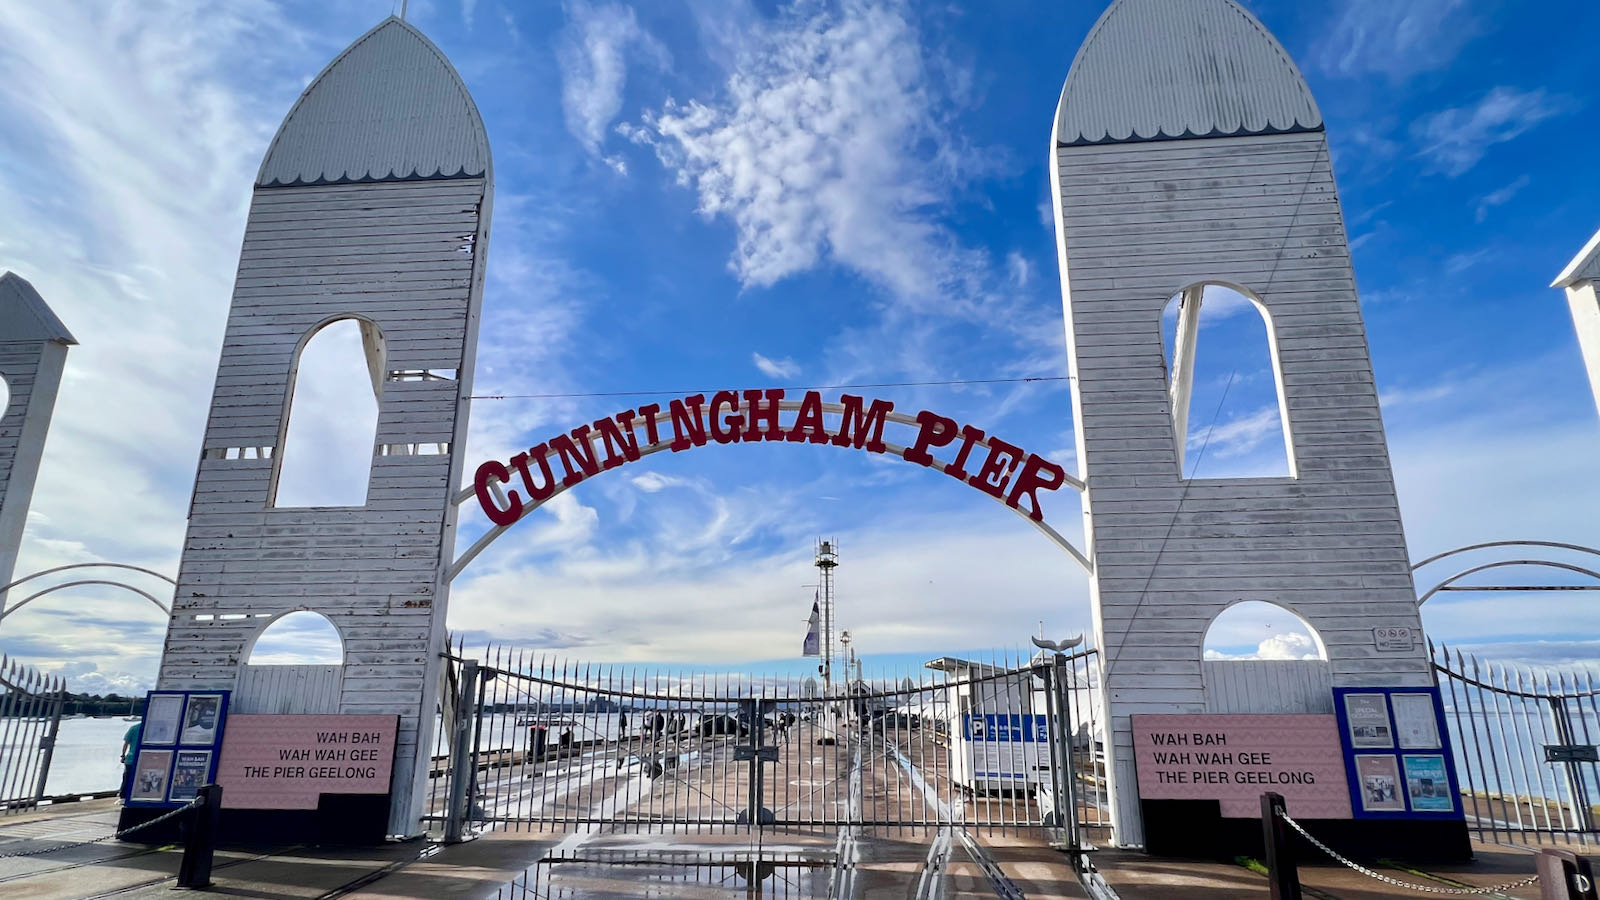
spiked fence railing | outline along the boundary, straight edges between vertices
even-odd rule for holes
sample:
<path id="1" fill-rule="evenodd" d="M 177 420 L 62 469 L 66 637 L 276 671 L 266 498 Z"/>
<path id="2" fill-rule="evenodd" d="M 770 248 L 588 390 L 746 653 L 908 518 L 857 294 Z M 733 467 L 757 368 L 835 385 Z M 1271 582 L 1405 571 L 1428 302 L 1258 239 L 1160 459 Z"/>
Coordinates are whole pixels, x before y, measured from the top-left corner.
<path id="1" fill-rule="evenodd" d="M 896 830 L 962 825 L 992 831 L 1104 827 L 1105 773 L 1095 692 L 1099 688 L 1094 650 L 1058 659 L 1001 653 L 986 661 L 936 659 L 942 671 L 880 673 L 835 685 L 831 697 L 812 679 L 790 675 L 751 675 L 571 662 L 497 646 L 469 659 L 459 644 L 447 661 L 446 702 L 437 735 L 430 820 L 445 824 L 447 838 L 482 823 L 513 830 L 606 827 L 627 831 L 828 830 L 849 826 Z"/>
<path id="2" fill-rule="evenodd" d="M 65 699 L 65 684 L 62 680 L 0 656 L 0 816 L 35 807 L 43 797 Z"/>
<path id="3" fill-rule="evenodd" d="M 1598 840 L 1596 803 L 1600 803 L 1600 766 L 1595 749 L 1600 739 L 1600 695 L 1592 670 L 1564 669 L 1481 661 L 1476 655 L 1429 643 L 1440 682 L 1468 826 L 1483 840 L 1504 843 L 1592 843 Z"/>

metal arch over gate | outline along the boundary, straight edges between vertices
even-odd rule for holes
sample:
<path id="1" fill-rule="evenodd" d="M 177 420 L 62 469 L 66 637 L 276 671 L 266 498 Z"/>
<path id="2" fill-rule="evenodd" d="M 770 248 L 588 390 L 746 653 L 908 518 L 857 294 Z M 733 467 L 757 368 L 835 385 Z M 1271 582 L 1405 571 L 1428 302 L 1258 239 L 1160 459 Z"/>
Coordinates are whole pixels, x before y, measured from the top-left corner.
<path id="1" fill-rule="evenodd" d="M 818 697 L 814 684 L 792 677 L 688 673 L 558 661 L 500 649 L 479 658 L 447 657 L 457 675 L 455 715 L 442 722 L 434 746 L 449 752 L 435 760 L 426 820 L 444 823 L 447 839 L 456 839 L 478 826 L 539 830 L 596 827 L 625 832 L 807 831 L 855 827 L 912 831 L 957 826 L 1010 833 L 1039 828 L 1076 844 L 1081 829 L 1107 827 L 1104 757 L 1097 743 L 1097 652 L 980 662 L 941 658 L 918 677 L 854 680 L 839 696 Z"/>
<path id="2" fill-rule="evenodd" d="M 819 390 L 806 391 L 803 400 L 784 400 L 784 389 L 715 392 L 708 405 L 703 393 L 671 401 L 667 408 L 651 403 L 579 427 L 518 454 L 505 463 L 490 461 L 478 466 L 473 487 L 460 491 L 453 500 L 459 505 L 474 497 L 495 525 L 451 564 L 445 578 L 450 581 L 507 529 L 547 501 L 596 474 L 665 450 L 677 452 L 710 443 L 769 442 L 826 444 L 888 455 L 940 471 L 985 493 L 1028 520 L 1088 572 L 1094 571 L 1088 557 L 1045 521 L 1039 494 L 1066 486 L 1082 492 L 1086 485 L 1057 464 L 954 419 L 924 410 L 914 416 L 895 412 L 891 401 L 842 394 L 840 403 L 823 402 Z M 882 439 L 887 422 L 917 428 L 912 444 L 905 447 Z M 948 463 L 933 457 L 930 450 L 954 445 L 955 453 Z M 785 427 L 778 419 L 781 412 L 796 413 L 794 421 Z M 559 460 L 565 477 L 556 476 L 550 460 Z M 824 415 L 839 417 L 836 428 L 827 428 Z M 520 483 L 527 497 L 504 486 Z M 635 434 L 636 427 L 646 430 L 643 443 Z"/>

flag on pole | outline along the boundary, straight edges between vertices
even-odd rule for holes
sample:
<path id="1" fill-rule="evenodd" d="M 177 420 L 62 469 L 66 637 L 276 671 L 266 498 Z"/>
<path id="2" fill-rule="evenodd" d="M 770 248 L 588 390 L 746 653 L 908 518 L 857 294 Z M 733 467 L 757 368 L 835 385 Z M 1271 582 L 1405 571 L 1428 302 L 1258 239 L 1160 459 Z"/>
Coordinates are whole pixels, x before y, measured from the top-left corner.
<path id="1" fill-rule="evenodd" d="M 815 657 L 820 656 L 820 598 L 814 598 L 813 609 L 809 619 L 808 630 L 804 638 L 802 655 L 806 657 Z"/>

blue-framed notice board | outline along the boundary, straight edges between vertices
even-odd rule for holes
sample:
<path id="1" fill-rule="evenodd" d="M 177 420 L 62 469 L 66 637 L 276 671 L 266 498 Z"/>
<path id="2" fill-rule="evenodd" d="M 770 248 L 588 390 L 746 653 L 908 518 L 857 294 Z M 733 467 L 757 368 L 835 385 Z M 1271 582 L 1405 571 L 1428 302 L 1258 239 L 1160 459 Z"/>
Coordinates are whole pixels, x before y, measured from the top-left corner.
<path id="1" fill-rule="evenodd" d="M 215 780 L 225 728 L 231 691 L 153 691 L 148 694 L 127 802 L 130 807 L 156 808 L 180 806 L 197 796 L 199 787 Z"/>
<path id="2" fill-rule="evenodd" d="M 1333 693 L 1351 796 L 1352 814 L 1358 819 L 1462 819 L 1458 781 L 1438 688 L 1335 687 Z"/>

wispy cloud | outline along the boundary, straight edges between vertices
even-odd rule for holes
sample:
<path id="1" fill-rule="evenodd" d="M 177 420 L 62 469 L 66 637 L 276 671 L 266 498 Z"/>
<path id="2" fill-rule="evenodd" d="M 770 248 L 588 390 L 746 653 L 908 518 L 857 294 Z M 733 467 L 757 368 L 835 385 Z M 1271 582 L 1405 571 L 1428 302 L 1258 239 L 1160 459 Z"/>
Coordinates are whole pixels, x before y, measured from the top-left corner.
<path id="1" fill-rule="evenodd" d="M 1526 91 L 1503 86 L 1492 89 L 1476 103 L 1442 110 L 1422 119 L 1413 126 L 1412 134 L 1419 147 L 1417 155 L 1428 160 L 1430 171 L 1441 172 L 1449 177 L 1458 177 L 1473 168 L 1494 144 L 1510 141 L 1546 120 L 1570 111 L 1576 105 L 1570 99 L 1538 89 Z"/>
<path id="2" fill-rule="evenodd" d="M 1011 251 L 1006 258 L 1007 272 L 1012 283 L 1018 287 L 1026 287 L 1033 279 L 1033 267 L 1026 257 L 1017 251 Z"/>
<path id="3" fill-rule="evenodd" d="M 800 374 L 801 368 L 796 362 L 789 358 L 775 360 L 758 353 L 752 353 L 754 365 L 769 378 L 786 380 L 794 378 Z"/>
<path id="4" fill-rule="evenodd" d="M 562 103 L 568 130 L 590 154 L 601 159 L 618 172 L 626 174 L 626 164 L 619 155 L 604 155 L 604 144 L 610 126 L 621 110 L 630 62 L 641 62 L 660 69 L 670 65 L 670 55 L 661 43 L 640 27 L 632 7 L 614 3 L 596 5 L 578 0 L 567 7 L 569 22 L 559 38 L 557 55 L 562 77 Z"/>
<path id="5" fill-rule="evenodd" d="M 1491 209 L 1506 203 L 1531 182 L 1530 176 L 1523 174 L 1508 184 L 1485 195 L 1480 199 L 1476 210 L 1475 221 L 1481 223 L 1485 221 Z"/>
<path id="6" fill-rule="evenodd" d="M 807 2 L 750 40 L 726 86 L 726 102 L 670 102 L 631 134 L 654 147 L 681 183 L 698 191 L 700 212 L 709 217 L 727 216 L 736 224 L 738 239 L 730 267 L 745 286 L 768 286 L 827 260 L 855 271 L 903 300 L 931 300 L 946 280 L 963 277 L 967 251 L 929 213 L 949 188 L 947 160 L 927 148 L 952 145 L 938 114 L 919 37 L 900 4 L 856 1 L 835 11 Z"/>
<path id="7" fill-rule="evenodd" d="M 1200 468 L 1190 473 L 1192 477 L 1209 477 L 1204 470 L 1204 461 L 1198 459 L 1198 454 L 1203 446 L 1208 457 L 1223 458 L 1241 456 L 1247 454 L 1271 440 L 1282 442 L 1282 421 L 1279 407 L 1273 405 L 1259 408 L 1252 413 L 1210 426 L 1203 426 L 1191 430 L 1188 441 L 1188 455 Z"/>
<path id="8" fill-rule="evenodd" d="M 1310 56 L 1313 64 L 1327 73 L 1344 76 L 1379 74 L 1398 80 L 1446 66 L 1479 30 L 1464 0 L 1409 0 L 1399 3 L 1382 0 L 1348 0 L 1342 7 L 1335 20 L 1323 30 L 1324 37 L 1313 45 Z"/>

